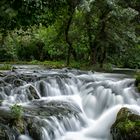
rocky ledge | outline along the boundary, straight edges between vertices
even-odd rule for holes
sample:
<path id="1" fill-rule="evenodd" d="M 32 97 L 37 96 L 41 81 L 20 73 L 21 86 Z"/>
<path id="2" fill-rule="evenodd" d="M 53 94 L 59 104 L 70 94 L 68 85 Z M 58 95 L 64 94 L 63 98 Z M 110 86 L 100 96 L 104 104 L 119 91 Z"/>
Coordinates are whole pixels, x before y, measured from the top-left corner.
<path id="1" fill-rule="evenodd" d="M 19 136 L 20 137 L 22 135 L 28 135 L 31 137 L 35 140 L 40 140 L 42 135 L 42 127 L 48 126 L 47 127 L 48 132 L 52 135 L 51 137 L 53 140 L 54 136 L 53 133 L 53 129 L 56 127 L 57 130 L 57 126 L 55 126 L 55 121 L 64 122 L 64 119 L 69 119 L 73 117 L 79 118 L 80 117 L 79 114 L 81 111 L 75 104 L 71 102 L 71 104 L 67 102 L 63 101 L 64 102 L 58 101 L 49 101 L 39 100 L 35 100 L 24 106 L 16 105 L 16 104 L 10 107 L 6 107 L 0 106 L 0 140 L 20 140 Z M 51 124 L 54 124 L 52 127 Z M 47 118 L 47 122 L 46 120 Z"/>

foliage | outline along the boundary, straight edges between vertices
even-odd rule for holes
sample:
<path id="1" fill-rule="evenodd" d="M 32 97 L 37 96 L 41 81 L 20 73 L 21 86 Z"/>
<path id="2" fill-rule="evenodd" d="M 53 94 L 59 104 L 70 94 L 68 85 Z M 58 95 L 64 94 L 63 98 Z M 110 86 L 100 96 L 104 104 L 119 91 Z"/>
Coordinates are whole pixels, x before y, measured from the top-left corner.
<path id="1" fill-rule="evenodd" d="M 9 64 L 4 64 L 0 65 L 0 70 L 11 70 L 12 66 Z"/>
<path id="2" fill-rule="evenodd" d="M 69 62 L 75 60 L 77 64 L 76 68 L 81 67 L 81 62 L 85 62 L 90 67 L 94 67 L 111 70 L 112 64 L 119 67 L 140 68 L 140 28 L 139 24 L 140 14 L 140 5 L 139 0 L 130 1 L 122 0 L 52 0 L 13 0 L 9 1 L 5 0 L 0 0 L 0 13 L 1 11 L 0 20 L 0 61 L 31 61 L 35 63 L 42 61 L 54 61 L 52 62 L 61 61 L 65 66 L 65 60 L 70 67 L 72 65 Z"/>
<path id="3" fill-rule="evenodd" d="M 123 50 L 124 47 L 133 47 L 137 42 L 137 38 L 135 33 L 135 29 L 136 27 L 132 21 L 138 13 L 138 12 L 133 9 L 129 7 L 122 7 L 124 6 L 119 3 L 119 1 L 115 1 L 111 0 L 112 1 L 105 0 L 101 0 L 97 1 L 93 1 L 90 5 L 90 11 L 86 12 L 85 15 L 87 21 L 85 22 L 87 26 L 87 35 L 89 39 L 90 45 L 89 44 L 91 55 L 91 59 L 95 64 L 97 60 L 99 63 L 103 63 L 106 58 L 106 55 L 110 55 L 110 50 L 114 51 L 120 49 L 118 50 Z"/>
<path id="4" fill-rule="evenodd" d="M 136 68 L 134 69 L 140 68 L 140 54 L 139 56 L 140 52 L 140 48 L 136 47 L 132 47 L 134 48 L 130 48 L 126 51 L 124 53 L 121 59 L 121 60 L 123 63 L 123 67 Z"/>
<path id="5" fill-rule="evenodd" d="M 134 47 L 130 47 L 124 50 L 120 50 L 119 52 L 114 54 L 113 52 L 111 56 L 107 56 L 108 61 L 113 64 L 117 66 L 118 67 L 127 68 L 131 68 L 135 69 L 140 68 L 140 54 L 139 56 L 140 52 L 140 47 L 138 46 L 132 46 Z"/>
<path id="6" fill-rule="evenodd" d="M 23 114 L 23 110 L 22 106 L 16 104 L 12 106 L 11 107 L 11 112 L 13 116 L 16 120 L 20 120 L 21 119 Z"/>
<path id="7" fill-rule="evenodd" d="M 126 120 L 123 122 L 118 123 L 116 127 L 123 133 L 129 133 L 134 130 L 136 126 L 140 126 L 140 122 L 135 122 L 128 120 Z"/>

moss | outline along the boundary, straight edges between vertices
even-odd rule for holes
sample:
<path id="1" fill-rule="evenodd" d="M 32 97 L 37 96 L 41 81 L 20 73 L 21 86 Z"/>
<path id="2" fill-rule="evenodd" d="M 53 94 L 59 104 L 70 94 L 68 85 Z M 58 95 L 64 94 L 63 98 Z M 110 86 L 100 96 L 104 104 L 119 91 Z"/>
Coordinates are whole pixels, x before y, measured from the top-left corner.
<path id="1" fill-rule="evenodd" d="M 119 122 L 116 126 L 117 130 L 118 129 L 123 133 L 128 133 L 132 132 L 137 128 L 135 127 L 140 127 L 140 121 L 136 122 L 130 121 L 131 120 L 126 120 L 122 122 Z"/>
<path id="2" fill-rule="evenodd" d="M 11 124 L 13 129 L 16 129 L 19 133 L 23 134 L 25 130 L 25 124 L 26 124 L 24 120 L 23 119 L 23 118 L 16 120 L 14 120 L 16 119 L 12 120 Z"/>

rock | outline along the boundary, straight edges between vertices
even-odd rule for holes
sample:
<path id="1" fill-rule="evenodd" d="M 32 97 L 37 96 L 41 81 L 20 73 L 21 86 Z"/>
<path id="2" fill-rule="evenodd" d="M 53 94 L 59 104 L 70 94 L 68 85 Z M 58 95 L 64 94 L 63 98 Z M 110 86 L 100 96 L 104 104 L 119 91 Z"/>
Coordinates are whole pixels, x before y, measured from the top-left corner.
<path id="1" fill-rule="evenodd" d="M 12 84 L 13 84 L 13 81 L 19 78 L 15 75 L 10 74 L 6 76 L 5 76 L 3 80 L 7 83 Z"/>
<path id="2" fill-rule="evenodd" d="M 39 81 L 38 85 L 38 89 L 42 97 L 48 96 L 46 94 L 46 89 L 45 91 L 46 85 L 45 81 L 41 80 L 42 81 Z"/>
<path id="3" fill-rule="evenodd" d="M 34 99 L 40 99 L 38 92 L 35 88 L 35 86 L 34 88 L 31 84 L 29 87 L 30 94 L 31 92 L 32 97 L 34 97 Z"/>
<path id="4" fill-rule="evenodd" d="M 53 133 L 53 126 L 48 122 L 52 120 L 52 124 L 55 123 L 56 120 L 63 121 L 64 118 L 70 118 L 74 116 L 76 117 L 80 117 L 79 116 L 78 114 L 81 112 L 80 108 L 70 101 L 70 103 L 68 103 L 64 101 L 62 102 L 58 100 L 59 101 L 52 101 L 38 100 L 34 100 L 22 107 L 23 111 L 23 112 L 18 120 L 16 116 L 15 118 L 14 112 L 15 110 L 17 115 L 17 106 L 14 110 L 13 112 L 11 109 L 13 107 L 0 107 L 0 140 L 22 140 L 25 136 L 26 135 L 28 135 L 35 140 L 37 140 L 41 139 L 42 135 L 42 128 L 47 126 L 47 131 L 48 129 L 49 133 L 52 133 L 52 139 L 54 138 Z M 57 130 L 57 126 L 55 126 L 56 128 Z M 47 120 L 49 121 L 44 121 Z M 24 136 L 20 136 L 23 135 L 24 135 Z M 53 119 L 54 117 L 54 121 Z"/>
<path id="5" fill-rule="evenodd" d="M 25 84 L 23 83 L 27 83 L 26 82 L 20 79 L 15 79 L 13 82 L 14 86 L 19 87 L 19 86 L 23 86 Z"/>
<path id="6" fill-rule="evenodd" d="M 126 108 L 121 108 L 117 115 L 117 117 L 115 123 L 113 124 L 111 128 L 111 132 L 113 139 L 114 140 L 140 140 L 140 116 L 135 113 L 137 112 L 130 111 L 130 110 Z"/>
<path id="7" fill-rule="evenodd" d="M 35 121 L 28 119 L 27 121 L 28 127 L 27 125 L 27 129 L 30 135 L 33 139 L 35 139 L 39 140 L 41 137 L 40 126 L 39 128 L 37 123 L 32 123 Z"/>
<path id="8" fill-rule="evenodd" d="M 11 133 L 11 131 L 9 127 L 0 123 L 0 140 L 15 140 L 15 136 Z"/>
<path id="9" fill-rule="evenodd" d="M 5 73 L 0 71 L 0 77 L 3 77 L 7 75 Z"/>
<path id="10" fill-rule="evenodd" d="M 22 80 L 28 82 L 26 83 L 33 82 L 34 82 L 39 78 L 35 75 L 26 74 L 22 74 L 18 76 L 20 77 L 19 78 Z"/>
<path id="11" fill-rule="evenodd" d="M 4 87 L 4 86 L 8 85 L 6 82 L 0 79 L 0 87 Z"/>
<path id="12" fill-rule="evenodd" d="M 4 96 L 1 92 L 0 95 L 0 106 L 1 104 L 4 99 Z M 1 89 L 0 88 L 0 90 L 1 90 Z"/>
<path id="13" fill-rule="evenodd" d="M 38 100 L 34 100 L 26 105 L 29 105 L 26 107 L 24 107 L 24 112 L 25 110 L 26 114 L 28 114 L 32 116 L 41 116 L 47 118 L 51 116 L 59 117 L 60 115 L 68 117 L 69 115 L 73 115 L 77 114 L 81 112 L 81 110 L 76 104 L 72 103 L 72 102 L 71 100 L 71 104 L 64 101 L 63 102 L 61 101 L 56 101 L 54 100 L 50 101 Z"/>
<path id="14" fill-rule="evenodd" d="M 12 87 L 9 85 L 7 86 L 5 86 L 4 88 L 4 92 L 8 97 L 11 93 Z"/>

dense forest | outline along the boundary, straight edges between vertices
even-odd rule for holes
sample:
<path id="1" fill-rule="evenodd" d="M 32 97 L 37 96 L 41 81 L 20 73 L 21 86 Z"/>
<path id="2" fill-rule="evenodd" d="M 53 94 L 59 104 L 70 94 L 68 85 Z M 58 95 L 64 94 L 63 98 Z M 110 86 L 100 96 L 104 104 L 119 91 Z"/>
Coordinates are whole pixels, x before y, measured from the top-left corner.
<path id="1" fill-rule="evenodd" d="M 98 64 L 101 68 L 105 64 L 109 64 L 118 67 L 136 68 L 140 68 L 140 0 L 9 0 L 0 0 L 0 61 L 2 62 L 7 61 L 5 62 L 13 61 L 11 62 L 24 61 L 31 61 L 35 60 L 42 61 L 64 61 L 68 65 L 73 61 L 81 63 L 85 63 L 89 65 L 94 65 Z"/>

